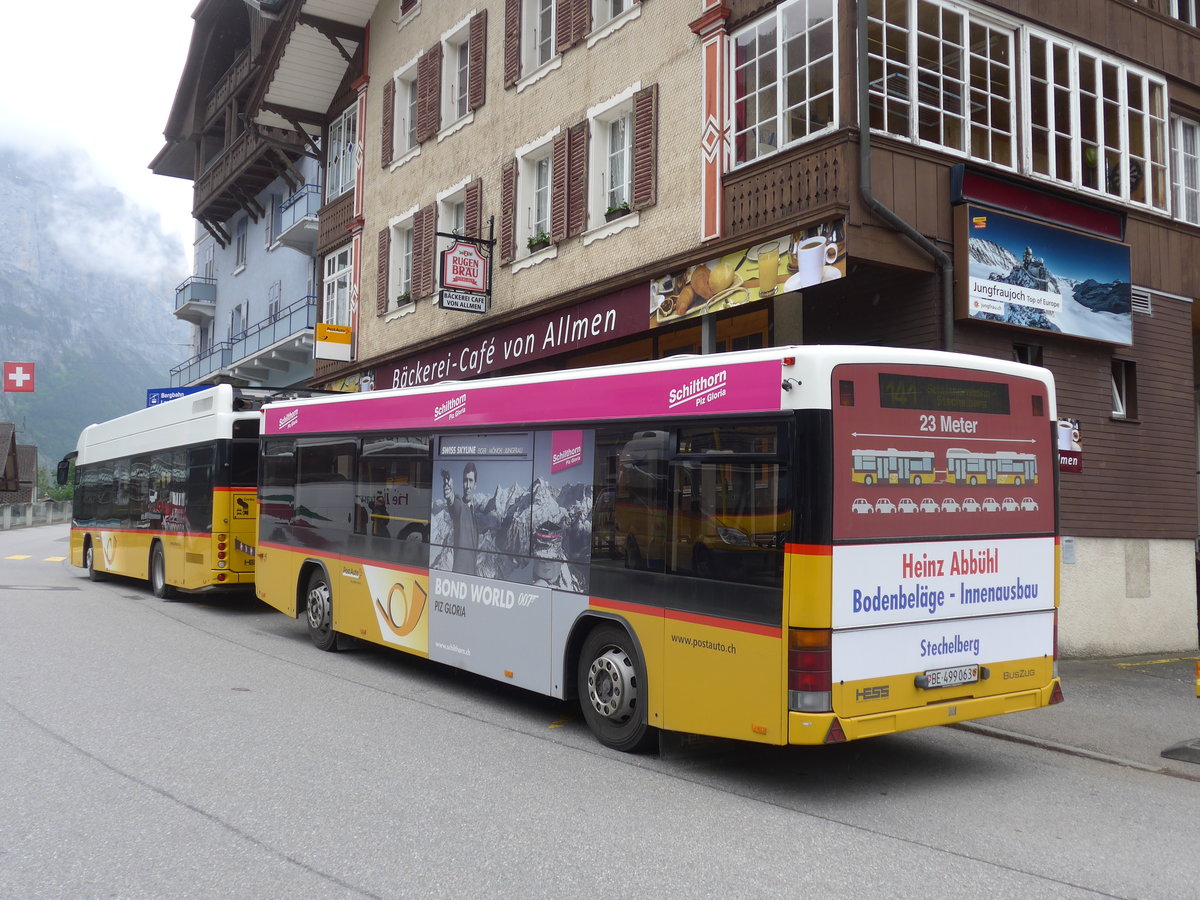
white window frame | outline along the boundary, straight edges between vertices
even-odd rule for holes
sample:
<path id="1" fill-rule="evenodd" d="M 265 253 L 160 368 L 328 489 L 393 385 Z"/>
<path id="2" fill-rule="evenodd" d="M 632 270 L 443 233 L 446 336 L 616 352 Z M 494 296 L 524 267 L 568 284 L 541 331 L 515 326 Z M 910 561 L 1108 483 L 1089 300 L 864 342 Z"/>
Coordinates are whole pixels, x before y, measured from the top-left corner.
<path id="1" fill-rule="evenodd" d="M 243 216 L 237 222 L 234 229 L 235 268 L 234 275 L 245 269 L 247 263 L 248 249 L 248 231 L 249 225 L 247 217 Z"/>
<path id="2" fill-rule="evenodd" d="M 443 131 L 471 114 L 469 106 L 470 58 L 470 16 L 447 32 L 442 38 L 442 79 L 443 94 L 441 99 Z"/>
<path id="3" fill-rule="evenodd" d="M 465 235 L 466 225 L 466 189 L 473 179 L 469 177 L 452 187 L 440 192 L 436 196 L 436 232 Z M 452 245 L 453 238 L 437 237 L 435 241 L 435 252 L 433 261 L 434 269 L 435 293 L 441 289 L 440 273 L 441 253 Z"/>
<path id="4" fill-rule="evenodd" d="M 554 139 L 562 129 L 557 127 L 550 132 L 516 151 L 515 156 L 518 164 L 517 193 L 515 208 L 515 247 L 517 260 L 532 256 L 538 258 L 556 256 L 556 246 L 552 241 L 548 247 L 532 254 L 528 247 L 528 242 L 535 233 L 535 204 L 540 200 L 544 200 L 545 207 L 544 230 L 549 236 L 553 213 L 553 164 L 552 155 Z M 539 164 L 544 160 L 546 164 L 544 170 L 545 182 L 538 191 L 537 177 Z"/>
<path id="5" fill-rule="evenodd" d="M 1112 375 L 1111 379 L 1112 391 L 1112 418 L 1121 420 L 1136 419 L 1136 397 L 1131 393 L 1136 387 L 1129 384 L 1129 376 L 1133 375 L 1136 380 L 1135 365 L 1132 361 L 1114 357 L 1111 364 Z"/>
<path id="6" fill-rule="evenodd" d="M 1194 225 L 1200 225 L 1200 122 L 1175 115 L 1172 120 L 1172 152 L 1174 191 L 1174 210 L 1176 218 Z"/>
<path id="7" fill-rule="evenodd" d="M 412 291 L 414 234 L 414 211 L 388 223 L 391 229 L 390 244 L 390 256 L 388 265 L 389 291 L 387 312 L 391 313 L 415 310 L 416 301 Z M 408 293 L 408 299 L 402 302 L 400 297 Z"/>
<path id="8" fill-rule="evenodd" d="M 1170 9 L 1170 15 L 1175 18 L 1191 26 L 1196 27 L 1200 24 L 1198 6 L 1197 0 L 1171 0 Z"/>
<path id="9" fill-rule="evenodd" d="M 393 158 L 392 167 L 400 165 L 420 153 L 420 145 L 416 138 L 418 57 L 414 57 L 396 71 L 393 76 L 395 86 L 393 120 Z"/>
<path id="10" fill-rule="evenodd" d="M 1018 163 L 1016 61 L 1018 43 L 1016 26 L 943 0 L 882 0 L 884 20 L 872 15 L 868 20 L 871 120 L 873 129 L 943 151 L 972 158 L 1013 171 Z M 908 28 L 886 18 L 889 10 L 903 7 Z M 937 16 L 937 33 L 920 30 L 932 14 Z M 938 54 L 932 65 L 920 65 L 931 52 Z M 883 51 L 898 47 L 899 61 Z M 988 39 L 979 44 L 973 38 L 982 30 Z M 957 28 L 947 28 L 947 21 L 957 23 Z"/>
<path id="11" fill-rule="evenodd" d="M 1100 52 L 1092 47 L 1075 44 L 1027 27 L 1022 45 L 1022 170 L 1031 177 L 1071 186 L 1079 190 L 1163 213 L 1170 213 L 1168 94 L 1165 79 Z M 1104 110 L 1116 109 L 1116 128 L 1105 130 Z M 1089 67 L 1096 91 L 1089 91 L 1080 65 Z M 1064 71 L 1067 83 L 1038 76 L 1053 71 Z M 1065 60 L 1065 65 L 1047 68 L 1045 54 Z M 1033 102 L 1034 91 L 1046 91 L 1047 97 L 1036 108 Z M 1115 71 L 1115 79 L 1105 82 L 1105 71 Z M 1044 146 L 1046 153 L 1035 158 L 1035 148 Z M 1130 83 L 1135 85 L 1137 96 L 1130 98 Z M 1069 159 L 1065 164 L 1058 158 L 1064 150 Z M 1107 83 L 1116 86 L 1111 93 L 1104 90 Z M 1035 142 L 1035 132 L 1048 135 Z M 1044 122 L 1034 119 L 1043 110 Z M 1095 135 L 1097 145 L 1085 139 Z M 1134 131 L 1139 116 L 1141 128 Z M 1152 158 L 1156 147 L 1160 158 Z M 1056 91 L 1062 98 L 1054 102 Z"/>
<path id="12" fill-rule="evenodd" d="M 354 188 L 357 166 L 357 143 L 358 105 L 354 102 L 341 114 L 331 122 L 328 128 L 326 171 L 326 202 L 333 200 Z"/>
<path id="13" fill-rule="evenodd" d="M 729 152 L 731 167 L 746 165 L 790 147 L 834 130 L 839 121 L 838 42 L 838 3 L 834 0 L 788 0 L 734 32 L 730 37 L 729 94 L 731 106 L 732 136 Z M 827 70 L 829 77 L 827 84 L 815 97 L 806 96 L 790 103 L 786 93 L 789 73 L 779 72 L 779 61 L 785 57 L 783 34 L 790 14 L 802 15 L 811 5 L 828 9 L 828 17 L 822 18 L 794 39 L 808 41 L 820 33 L 827 42 L 827 50 L 813 59 L 807 59 L 793 72 L 803 72 L 805 85 L 816 68 Z M 786 141 L 782 132 L 789 115 L 795 115 L 804 108 L 821 106 L 828 103 L 828 122 Z M 747 56 L 739 62 L 739 48 L 759 39 L 772 41 L 773 46 L 762 53 Z M 738 82 L 743 77 L 753 80 L 753 88 L 742 97 L 738 96 Z M 752 153 L 738 147 L 743 134 L 747 144 L 757 136 Z M 768 111 L 749 122 L 749 114 L 758 110 L 760 105 Z"/>
<path id="14" fill-rule="evenodd" d="M 352 324 L 351 289 L 353 266 L 353 244 L 346 244 L 325 257 L 322 290 L 322 322 L 326 324 L 348 326 Z"/>
<path id="15" fill-rule="evenodd" d="M 611 128 L 615 122 L 625 122 L 625 150 L 616 161 L 624 167 L 623 186 L 625 203 L 632 208 L 633 116 L 633 96 L 642 88 L 639 81 L 608 100 L 588 110 L 589 135 L 588 186 L 588 227 L 593 230 L 604 225 L 609 208 L 616 205 L 610 195 L 612 184 L 614 155 L 610 146 Z M 631 221 L 624 223 L 625 227 L 636 223 Z M 637 214 L 632 212 L 626 218 Z"/>
<path id="16" fill-rule="evenodd" d="M 556 44 L 557 0 L 522 0 L 521 44 L 522 62 L 522 73 L 529 74 L 551 63 L 557 55 Z"/>

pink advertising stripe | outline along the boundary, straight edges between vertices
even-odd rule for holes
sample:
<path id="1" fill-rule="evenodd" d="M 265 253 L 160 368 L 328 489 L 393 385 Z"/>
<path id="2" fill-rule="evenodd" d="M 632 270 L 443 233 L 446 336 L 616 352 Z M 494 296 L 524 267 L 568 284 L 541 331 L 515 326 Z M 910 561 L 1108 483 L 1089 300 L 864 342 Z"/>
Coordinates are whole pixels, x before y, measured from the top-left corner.
<path id="1" fill-rule="evenodd" d="M 372 431 L 390 428 L 484 427 L 488 426 L 712 414 L 725 414 L 779 411 L 781 404 L 782 361 L 773 360 L 725 366 L 717 365 L 674 370 L 505 386 L 464 385 L 420 393 L 385 392 L 339 402 L 273 407 L 266 423 L 266 434 Z"/>

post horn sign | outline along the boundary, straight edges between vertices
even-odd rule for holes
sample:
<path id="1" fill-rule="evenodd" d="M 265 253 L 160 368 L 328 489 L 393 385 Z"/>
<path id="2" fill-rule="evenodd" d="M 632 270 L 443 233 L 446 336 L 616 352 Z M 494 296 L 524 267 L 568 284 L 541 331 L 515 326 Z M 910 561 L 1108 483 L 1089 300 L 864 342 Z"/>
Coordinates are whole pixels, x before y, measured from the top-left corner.
<path id="1" fill-rule="evenodd" d="M 317 323 L 315 328 L 314 359 L 342 361 L 348 361 L 352 359 L 353 329 L 349 326 L 345 326 L 322 323 Z"/>
<path id="2" fill-rule="evenodd" d="M 440 308 L 479 313 L 486 313 L 490 299 L 489 260 L 476 242 L 461 240 L 455 240 L 450 246 L 441 252 L 441 275 Z"/>

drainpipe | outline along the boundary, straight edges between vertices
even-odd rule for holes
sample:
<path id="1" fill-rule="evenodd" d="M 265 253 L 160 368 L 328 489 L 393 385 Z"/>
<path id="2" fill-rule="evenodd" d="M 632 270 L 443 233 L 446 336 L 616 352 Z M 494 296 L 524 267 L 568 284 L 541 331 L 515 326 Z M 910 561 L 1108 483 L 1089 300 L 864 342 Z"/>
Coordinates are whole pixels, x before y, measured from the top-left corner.
<path id="1" fill-rule="evenodd" d="M 857 30 L 857 77 L 860 144 L 859 148 L 860 192 L 865 204 L 874 214 L 908 238 L 931 257 L 940 270 L 943 307 L 942 349 L 952 352 L 954 343 L 954 327 L 953 262 L 949 255 L 877 199 L 872 193 L 870 119 L 868 81 L 867 0 L 856 0 Z"/>

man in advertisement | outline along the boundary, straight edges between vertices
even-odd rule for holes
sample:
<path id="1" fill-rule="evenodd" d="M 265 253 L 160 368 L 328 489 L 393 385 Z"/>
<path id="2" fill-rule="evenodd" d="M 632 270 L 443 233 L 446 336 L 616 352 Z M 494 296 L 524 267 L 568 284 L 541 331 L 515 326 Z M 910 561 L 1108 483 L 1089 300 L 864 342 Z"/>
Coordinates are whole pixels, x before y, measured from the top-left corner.
<path id="1" fill-rule="evenodd" d="M 478 476 L 475 464 L 469 461 L 464 467 L 462 497 L 456 496 L 451 477 L 447 470 L 442 470 L 444 496 L 453 528 L 453 572 L 462 574 L 477 575 L 477 556 L 479 533 L 476 511 L 474 505 L 474 490 Z"/>

